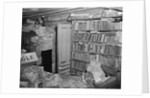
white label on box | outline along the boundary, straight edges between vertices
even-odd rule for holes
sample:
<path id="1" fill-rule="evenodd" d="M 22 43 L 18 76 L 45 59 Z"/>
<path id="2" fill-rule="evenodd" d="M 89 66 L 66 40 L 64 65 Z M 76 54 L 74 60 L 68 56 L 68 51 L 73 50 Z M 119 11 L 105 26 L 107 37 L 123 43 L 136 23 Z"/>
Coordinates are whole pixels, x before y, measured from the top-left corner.
<path id="1" fill-rule="evenodd" d="M 24 64 L 38 61 L 38 58 L 35 52 L 31 52 L 33 53 L 26 53 L 21 55 L 21 64 Z"/>

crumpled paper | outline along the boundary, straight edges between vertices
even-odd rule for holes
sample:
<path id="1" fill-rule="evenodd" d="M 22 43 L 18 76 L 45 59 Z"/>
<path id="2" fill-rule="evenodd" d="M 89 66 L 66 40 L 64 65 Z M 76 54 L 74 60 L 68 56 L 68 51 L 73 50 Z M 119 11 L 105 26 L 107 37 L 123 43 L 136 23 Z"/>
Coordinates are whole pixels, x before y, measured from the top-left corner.
<path id="1" fill-rule="evenodd" d="M 106 80 L 105 74 L 101 68 L 101 66 L 100 62 L 99 62 L 96 60 L 91 60 L 90 64 L 87 66 L 87 71 L 92 73 L 94 78 L 94 80 L 96 83 L 103 82 Z"/>

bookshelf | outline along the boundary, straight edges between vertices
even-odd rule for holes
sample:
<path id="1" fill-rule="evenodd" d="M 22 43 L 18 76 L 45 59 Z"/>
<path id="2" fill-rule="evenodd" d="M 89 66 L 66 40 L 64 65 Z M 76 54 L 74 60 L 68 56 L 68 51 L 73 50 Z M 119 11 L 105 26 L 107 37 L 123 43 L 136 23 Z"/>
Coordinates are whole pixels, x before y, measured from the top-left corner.
<path id="1" fill-rule="evenodd" d="M 113 67 L 117 68 L 121 66 L 121 61 L 122 43 L 122 21 L 116 21 L 118 22 L 112 21 L 116 18 L 122 18 L 122 16 L 117 16 L 113 17 L 106 17 L 96 18 L 76 19 L 72 19 L 72 36 L 71 41 L 72 39 L 71 50 L 71 74 L 74 75 L 82 75 L 83 72 L 87 70 L 86 69 L 87 64 L 89 64 L 92 57 L 93 58 L 98 59 L 99 62 L 104 65 Z"/>

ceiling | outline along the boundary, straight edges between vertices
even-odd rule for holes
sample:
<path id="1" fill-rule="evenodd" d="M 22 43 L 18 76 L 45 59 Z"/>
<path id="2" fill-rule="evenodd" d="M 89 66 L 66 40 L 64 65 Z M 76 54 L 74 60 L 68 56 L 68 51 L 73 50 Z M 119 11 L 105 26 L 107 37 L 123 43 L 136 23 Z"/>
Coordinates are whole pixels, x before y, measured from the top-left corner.
<path id="1" fill-rule="evenodd" d="M 26 17 L 40 14 L 45 13 L 47 13 L 50 12 L 48 13 L 52 12 L 56 12 L 61 10 L 65 10 L 68 8 L 24 8 L 23 11 L 23 17 Z"/>
<path id="2" fill-rule="evenodd" d="M 23 17 L 30 17 L 38 15 L 41 15 L 47 13 L 51 13 L 52 14 L 61 12 L 69 10 L 82 9 L 84 8 L 79 7 L 81 8 L 23 8 Z M 122 8 L 116 7 L 118 8 L 110 8 L 118 11 L 122 11 Z M 108 8 L 107 7 L 107 9 L 108 9 Z"/>

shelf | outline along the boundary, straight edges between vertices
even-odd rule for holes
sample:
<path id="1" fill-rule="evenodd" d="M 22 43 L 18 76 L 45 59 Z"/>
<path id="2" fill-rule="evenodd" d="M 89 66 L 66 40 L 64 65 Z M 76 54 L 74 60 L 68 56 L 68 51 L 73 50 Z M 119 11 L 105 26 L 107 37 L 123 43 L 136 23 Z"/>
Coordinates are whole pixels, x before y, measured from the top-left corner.
<path id="1" fill-rule="evenodd" d="M 92 52 L 88 52 L 77 50 L 72 50 L 72 51 L 85 53 L 90 54 L 95 54 L 100 55 L 107 58 L 121 58 L 121 56 L 107 56 L 103 54 L 99 53 Z M 72 59 L 81 61 L 83 60 L 81 60 L 72 58 Z M 84 62 L 85 62 L 87 61 L 82 61 Z"/>
<path id="2" fill-rule="evenodd" d="M 80 62 L 89 63 L 88 61 L 78 60 L 80 59 L 71 58 L 72 60 Z"/>
<path id="3" fill-rule="evenodd" d="M 107 56 L 102 54 L 101 56 L 108 58 L 116 58 L 114 59 L 118 58 L 121 58 L 121 56 Z"/>
<path id="4" fill-rule="evenodd" d="M 99 54 L 100 56 L 100 53 L 96 53 L 87 51 L 83 51 L 77 50 L 71 50 L 73 51 L 85 53 L 92 54 Z"/>
<path id="5" fill-rule="evenodd" d="M 85 53 L 90 53 L 88 51 L 84 51 L 72 49 L 72 51 L 75 51 Z"/>
<path id="6" fill-rule="evenodd" d="M 98 32 L 107 32 L 108 33 L 112 32 L 123 31 L 121 30 L 73 30 L 76 31 L 84 31 L 88 32 L 92 31 L 95 32 L 93 31 Z"/>
<path id="7" fill-rule="evenodd" d="M 95 54 L 100 55 L 105 57 L 114 58 L 121 58 L 121 56 L 107 56 L 103 54 L 99 53 L 91 52 L 87 51 L 89 52 L 85 51 L 76 50 L 72 50 L 72 51 L 85 53 L 90 54 Z"/>
<path id="8" fill-rule="evenodd" d="M 96 42 L 84 41 L 79 41 L 75 40 L 72 42 L 80 42 L 90 44 L 103 45 L 114 45 L 112 46 L 117 45 L 115 46 L 120 45 L 122 45 L 122 43 L 109 43 L 105 42 L 107 43 L 102 42 L 104 43 Z"/>
<path id="9" fill-rule="evenodd" d="M 74 20 L 78 21 L 76 20 L 82 21 L 80 20 L 84 21 L 91 20 L 98 20 L 103 19 L 107 18 L 105 19 L 109 18 L 107 19 L 112 18 L 122 18 L 122 15 L 118 16 L 114 16 L 108 17 L 101 17 L 89 18 L 80 18 L 76 19 L 78 18 L 74 19 L 70 19 L 67 21 L 76 21 Z"/>

